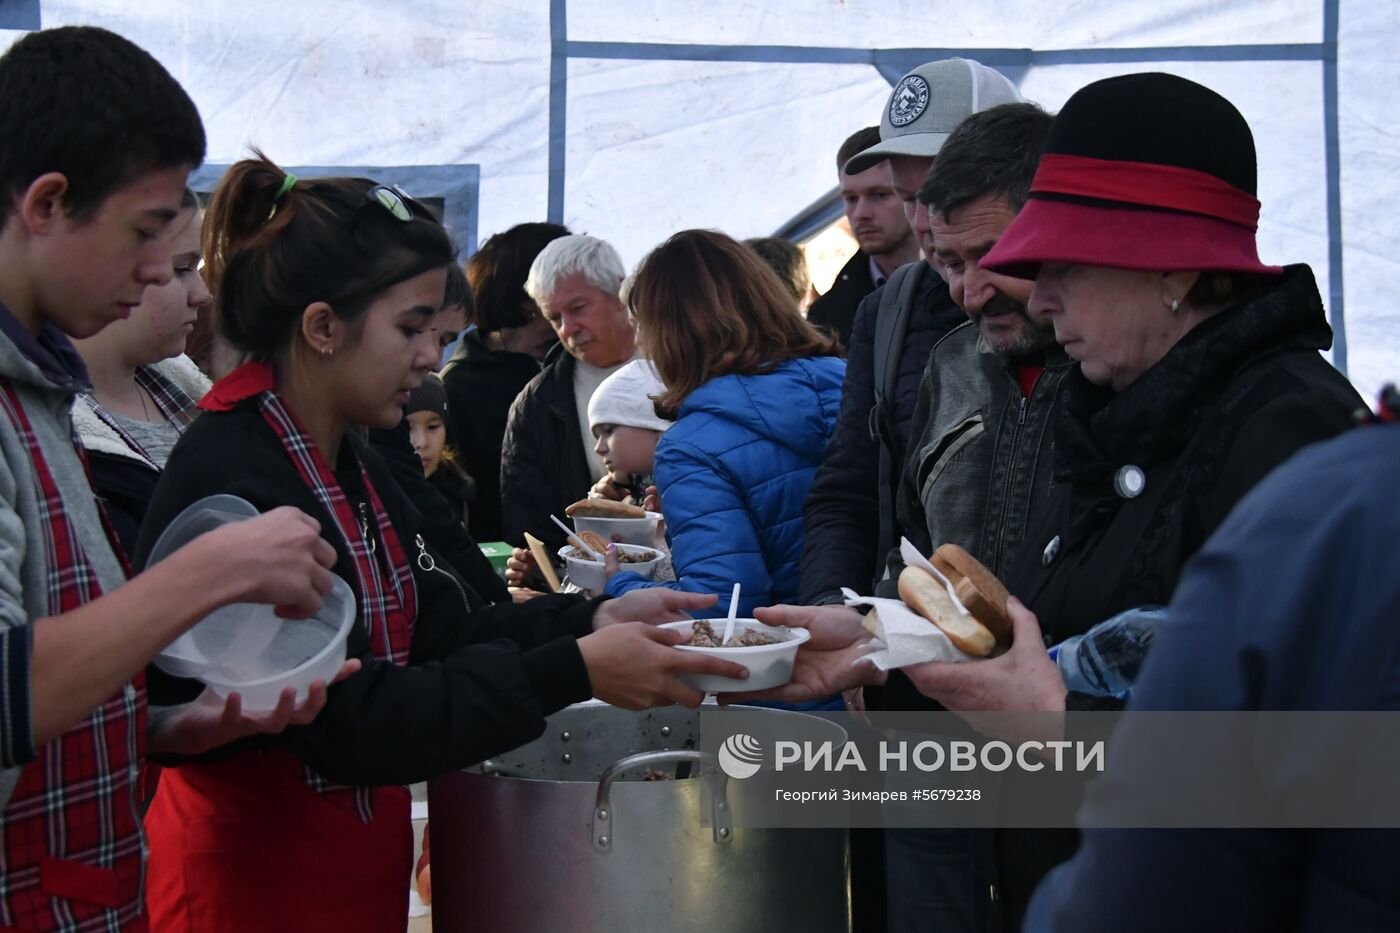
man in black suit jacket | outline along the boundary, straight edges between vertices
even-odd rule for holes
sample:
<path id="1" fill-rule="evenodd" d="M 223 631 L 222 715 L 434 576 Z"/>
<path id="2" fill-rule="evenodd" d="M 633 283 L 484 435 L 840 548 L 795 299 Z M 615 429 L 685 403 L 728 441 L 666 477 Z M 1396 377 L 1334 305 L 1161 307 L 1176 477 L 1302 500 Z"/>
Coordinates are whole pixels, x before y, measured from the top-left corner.
<path id="1" fill-rule="evenodd" d="M 879 127 L 867 127 L 850 136 L 838 151 L 837 166 L 845 213 L 860 249 L 842 269 L 827 292 L 813 303 L 808 313 L 810 321 L 838 334 L 843 344 L 849 347 L 856 308 L 862 299 L 877 287 L 899 266 L 919 259 L 919 248 L 903 212 L 901 200 L 894 193 L 889 162 L 883 161 L 855 175 L 845 173 L 844 166 L 850 158 L 880 141 Z"/>

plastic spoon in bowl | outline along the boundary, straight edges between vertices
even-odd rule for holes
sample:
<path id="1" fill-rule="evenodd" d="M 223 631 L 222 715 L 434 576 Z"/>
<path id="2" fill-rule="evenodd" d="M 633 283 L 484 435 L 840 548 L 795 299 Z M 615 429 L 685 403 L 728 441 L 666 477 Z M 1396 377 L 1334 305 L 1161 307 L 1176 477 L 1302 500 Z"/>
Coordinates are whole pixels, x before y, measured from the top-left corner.
<path id="1" fill-rule="evenodd" d="M 550 518 L 559 528 L 565 532 L 567 540 L 582 552 L 587 554 L 595 561 L 602 562 L 605 560 L 604 556 L 586 544 L 563 522 L 558 517 L 551 514 Z"/>
<path id="2" fill-rule="evenodd" d="M 733 633 L 737 612 L 740 589 L 740 584 L 736 582 L 733 587 L 726 624 L 720 645 L 724 646 L 728 644 Z"/>

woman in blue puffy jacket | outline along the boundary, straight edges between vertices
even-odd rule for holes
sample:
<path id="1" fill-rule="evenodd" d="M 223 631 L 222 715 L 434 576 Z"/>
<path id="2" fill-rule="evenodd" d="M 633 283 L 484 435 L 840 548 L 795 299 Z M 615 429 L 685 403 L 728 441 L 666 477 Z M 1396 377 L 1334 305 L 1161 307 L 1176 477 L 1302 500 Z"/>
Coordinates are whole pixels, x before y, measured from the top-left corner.
<path id="1" fill-rule="evenodd" d="M 678 582 L 656 585 L 631 572 L 617 573 L 605 590 L 614 596 L 636 588 L 659 585 L 722 595 L 721 611 L 735 582 L 742 584 L 739 613 L 797 598 L 803 535 L 803 506 L 838 411 L 845 366 L 836 342 L 803 319 L 790 292 L 758 255 L 742 244 L 718 232 L 691 229 L 674 235 L 642 260 L 627 296 L 637 326 L 639 346 L 653 362 L 667 390 L 655 400 L 658 415 L 675 421 L 656 448 L 654 471 Z"/>

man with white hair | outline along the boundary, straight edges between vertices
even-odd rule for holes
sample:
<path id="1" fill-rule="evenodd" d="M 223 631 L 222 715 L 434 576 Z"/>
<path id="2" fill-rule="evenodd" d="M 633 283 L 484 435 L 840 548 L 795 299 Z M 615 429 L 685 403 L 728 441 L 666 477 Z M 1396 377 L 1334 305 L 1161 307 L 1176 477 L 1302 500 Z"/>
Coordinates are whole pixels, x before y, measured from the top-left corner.
<path id="1" fill-rule="evenodd" d="M 561 343 L 546 358 L 544 370 L 525 386 L 510 408 L 502 449 L 501 476 L 503 532 L 507 541 L 519 547 L 527 531 L 543 540 L 553 551 L 564 545 L 564 536 L 548 518 L 583 496 L 606 474 L 602 460 L 594 451 L 587 411 L 590 397 L 605 378 L 634 356 L 635 336 L 619 293 L 625 274 L 620 256 L 607 242 L 585 235 L 570 235 L 551 241 L 533 262 L 524 288 L 558 335 Z"/>

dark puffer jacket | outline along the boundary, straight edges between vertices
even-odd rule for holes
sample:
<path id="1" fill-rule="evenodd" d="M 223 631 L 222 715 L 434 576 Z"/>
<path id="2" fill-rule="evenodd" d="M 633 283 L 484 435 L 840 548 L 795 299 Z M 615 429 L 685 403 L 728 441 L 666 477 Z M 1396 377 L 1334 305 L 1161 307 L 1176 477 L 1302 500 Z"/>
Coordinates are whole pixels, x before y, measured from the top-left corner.
<path id="1" fill-rule="evenodd" d="M 563 517 L 565 507 L 586 495 L 593 484 L 593 475 L 583 448 L 574 390 L 575 359 L 558 344 L 546 359 L 545 369 L 529 382 L 511 406 L 504 437 L 500 463 L 503 539 L 515 546 L 524 546 L 523 534 L 528 531 L 544 541 L 552 554 L 565 544 L 563 533 L 549 520 L 551 514 Z"/>
<path id="2" fill-rule="evenodd" d="M 1310 268 L 1290 265 L 1270 290 L 1250 303 L 1212 317 L 1189 332 L 1160 361 L 1120 394 L 1092 385 L 1076 370 L 1063 388 L 1055 441 L 1056 482 L 1004 579 L 1008 589 L 1036 613 L 1049 643 L 1058 643 L 1129 607 L 1169 603 L 1185 562 L 1198 551 L 1239 500 L 1268 473 L 1303 447 L 1346 431 L 1364 404 L 1351 384 L 1317 352 L 1331 345 L 1331 333 Z M 1077 841 L 1074 832 L 1004 830 L 998 833 L 1000 883 L 1009 929 L 1018 929 L 1029 894 L 1048 869 L 1071 854 Z M 1139 495 L 1127 499 L 1115 492 L 1114 478 L 1128 465 L 1140 469 L 1145 482 Z"/>
<path id="3" fill-rule="evenodd" d="M 839 602 L 841 586 L 870 593 L 882 556 L 878 552 L 880 494 L 881 478 L 879 442 L 872 437 L 870 416 L 875 403 L 874 342 L 883 286 L 862 300 L 853 329 L 839 415 L 805 505 L 806 529 L 799 600 L 805 604 Z M 921 378 L 934 344 L 967 318 L 952 301 L 946 283 L 930 269 L 924 269 L 902 346 L 894 405 L 893 464 L 903 464 Z"/>

